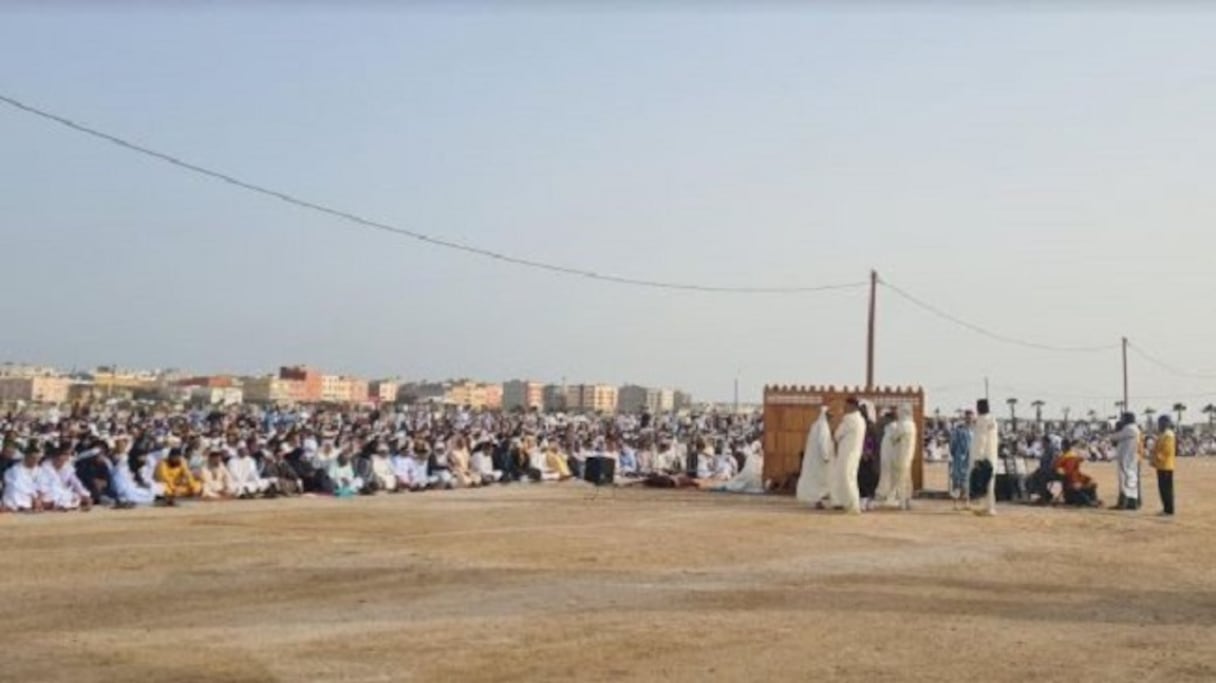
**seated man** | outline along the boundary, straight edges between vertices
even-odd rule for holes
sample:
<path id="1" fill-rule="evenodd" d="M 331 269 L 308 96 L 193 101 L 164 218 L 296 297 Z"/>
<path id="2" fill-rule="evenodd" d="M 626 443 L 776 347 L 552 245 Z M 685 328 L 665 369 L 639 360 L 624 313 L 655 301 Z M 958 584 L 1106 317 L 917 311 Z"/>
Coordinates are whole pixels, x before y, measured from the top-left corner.
<path id="1" fill-rule="evenodd" d="M 4 510 L 26 512 L 41 512 L 45 507 L 42 498 L 39 494 L 39 460 L 42 453 L 35 444 L 30 444 L 21 456 L 20 460 L 11 464 L 4 473 L 3 496 L 0 503 Z"/>
<path id="2" fill-rule="evenodd" d="M 240 445 L 236 447 L 236 454 L 227 461 L 227 468 L 232 479 L 234 495 L 243 498 L 253 498 L 267 493 L 272 488 L 273 480 L 261 476 L 257 462 L 252 456 L 244 445 Z"/>
<path id="3" fill-rule="evenodd" d="M 184 459 L 180 448 L 172 448 L 166 457 L 155 466 L 154 480 L 164 486 L 163 496 L 169 500 L 197 497 L 202 491 L 202 486 L 191 473 Z"/>
<path id="4" fill-rule="evenodd" d="M 61 510 L 90 509 L 92 502 L 90 493 L 78 477 L 74 466 L 71 461 L 71 451 L 65 447 L 59 449 L 53 456 L 44 460 L 39 470 L 38 481 L 40 492 L 46 507 Z"/>
<path id="5" fill-rule="evenodd" d="M 415 449 L 412 441 L 406 440 L 399 446 L 399 450 L 390 460 L 397 483 L 399 489 L 414 491 L 424 490 L 429 484 L 427 472 L 427 457 L 424 453 L 420 453 Z"/>
<path id="6" fill-rule="evenodd" d="M 338 452 L 337 457 L 330 462 L 328 473 L 329 478 L 332 482 L 334 495 L 341 497 L 355 496 L 364 490 L 365 482 L 355 474 L 351 457 L 346 448 L 342 448 Z"/>
<path id="7" fill-rule="evenodd" d="M 483 484 L 498 482 L 503 476 L 502 472 L 494 468 L 492 452 L 493 452 L 493 444 L 489 442 L 481 442 L 475 446 L 470 456 L 470 470 L 480 477 Z"/>
<path id="8" fill-rule="evenodd" d="M 213 446 L 209 450 L 205 464 L 199 473 L 199 482 L 201 486 L 201 497 L 206 500 L 215 500 L 231 498 L 235 496 L 237 491 L 234 480 L 223 460 L 224 452 L 222 448 Z"/>
<path id="9" fill-rule="evenodd" d="M 1065 441 L 1063 451 L 1054 464 L 1055 471 L 1063 483 L 1064 502 L 1068 505 L 1094 507 L 1098 507 L 1102 505 L 1097 495 L 1097 484 L 1080 470 L 1084 458 L 1078 454 L 1072 443 Z"/>
<path id="10" fill-rule="evenodd" d="M 375 481 L 375 489 L 393 492 L 398 491 L 398 482 L 390 461 L 388 445 L 379 444 L 370 458 L 370 475 Z"/>
<path id="11" fill-rule="evenodd" d="M 151 505 L 163 497 L 164 488 L 162 484 L 146 479 L 144 469 L 144 455 L 128 455 L 126 451 L 116 450 L 110 454 L 113 487 L 117 505 L 124 508 Z"/>

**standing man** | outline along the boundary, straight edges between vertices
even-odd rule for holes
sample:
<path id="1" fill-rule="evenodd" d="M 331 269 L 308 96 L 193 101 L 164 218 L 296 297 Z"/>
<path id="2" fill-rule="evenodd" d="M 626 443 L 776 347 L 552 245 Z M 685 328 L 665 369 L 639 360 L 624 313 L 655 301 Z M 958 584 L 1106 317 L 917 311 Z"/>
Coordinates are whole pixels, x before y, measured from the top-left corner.
<path id="1" fill-rule="evenodd" d="M 978 512 L 982 515 L 991 516 L 996 515 L 995 500 L 995 464 L 998 456 L 999 444 L 999 429 L 996 420 L 990 413 L 990 407 L 987 399 L 979 399 L 977 403 L 977 414 L 972 431 L 972 438 L 968 476 L 968 508 L 970 508 L 971 490 L 973 483 L 973 474 L 978 470 L 987 472 L 987 480 L 985 484 L 980 478 L 981 490 L 986 490 L 986 503 L 984 509 Z"/>
<path id="2" fill-rule="evenodd" d="M 1161 415 L 1158 420 L 1158 431 L 1153 454 L 1152 465 L 1157 471 L 1158 488 L 1163 507 L 1162 516 L 1174 516 L 1174 487 L 1173 478 L 1176 456 L 1176 438 L 1171 419 L 1168 415 Z"/>
<path id="3" fill-rule="evenodd" d="M 796 496 L 799 501 L 819 509 L 824 509 L 824 499 L 828 497 L 832 490 L 834 453 L 835 449 L 831 432 L 829 409 L 825 406 L 810 429 L 805 446 L 801 472 L 796 489 Z"/>
<path id="4" fill-rule="evenodd" d="M 1135 510 L 1140 507 L 1138 462 L 1141 445 L 1141 435 L 1135 415 L 1130 412 L 1124 412 L 1121 416 L 1114 439 L 1116 447 L 1116 460 L 1119 492 L 1118 501 L 1112 508 L 1119 510 Z"/>
<path id="5" fill-rule="evenodd" d="M 892 492 L 900 509 L 910 510 L 913 491 L 912 468 L 918 436 L 916 424 L 913 420 L 910 408 L 902 404 L 897 411 L 897 421 L 888 426 L 888 431 L 892 431 L 893 452 L 890 467 L 890 474 L 892 482 Z"/>
<path id="6" fill-rule="evenodd" d="M 834 491 L 833 500 L 851 514 L 860 514 L 861 510 L 860 494 L 858 484 L 858 474 L 866 430 L 866 422 L 860 412 L 860 405 L 857 398 L 851 397 L 846 400 L 844 415 L 835 432 L 836 460 Z"/>
<path id="7" fill-rule="evenodd" d="M 971 410 L 967 410 L 961 423 L 956 424 L 951 432 L 949 448 L 950 452 L 950 494 L 956 511 L 967 498 L 969 463 L 972 439 L 972 428 L 974 421 L 974 414 Z"/>

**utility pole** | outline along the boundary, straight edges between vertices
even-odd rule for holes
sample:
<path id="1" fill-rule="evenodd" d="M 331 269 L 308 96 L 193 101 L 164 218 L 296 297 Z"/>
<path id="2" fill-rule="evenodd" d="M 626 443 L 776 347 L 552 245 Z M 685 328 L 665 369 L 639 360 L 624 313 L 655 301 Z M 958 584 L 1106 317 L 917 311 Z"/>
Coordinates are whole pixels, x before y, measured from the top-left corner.
<path id="1" fill-rule="evenodd" d="M 984 394 L 985 400 L 990 400 L 989 385 L 989 379 L 986 375 L 984 378 Z"/>
<path id="2" fill-rule="evenodd" d="M 736 374 L 734 381 L 734 413 L 737 415 L 739 412 L 739 379 Z"/>
<path id="3" fill-rule="evenodd" d="M 1122 358 L 1123 380 L 1123 397 L 1124 411 L 1129 412 L 1132 410 L 1129 402 L 1128 358 L 1128 338 L 1122 337 Z"/>
<path id="4" fill-rule="evenodd" d="M 868 324 L 866 378 L 866 388 L 868 392 L 874 390 L 874 366 L 875 344 L 876 310 L 876 296 L 878 281 L 878 274 L 876 270 L 871 270 Z"/>

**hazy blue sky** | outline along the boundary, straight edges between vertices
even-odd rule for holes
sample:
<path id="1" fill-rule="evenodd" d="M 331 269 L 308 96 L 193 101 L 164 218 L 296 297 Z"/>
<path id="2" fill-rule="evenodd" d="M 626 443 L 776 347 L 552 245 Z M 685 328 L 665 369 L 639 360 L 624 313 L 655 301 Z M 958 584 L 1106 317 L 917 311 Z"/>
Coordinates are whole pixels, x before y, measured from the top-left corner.
<path id="1" fill-rule="evenodd" d="M 568 11 L 546 3 L 503 12 L 467 5 L 460 11 L 262 7 L 156 11 L 140 6 L 0 9 L 0 92 L 205 165 L 394 224 L 521 255 L 630 276 L 737 286 L 863 281 L 870 269 L 956 315 L 1005 334 L 1053 344 L 1114 344 L 1122 333 L 1187 370 L 1215 369 L 1216 14 L 1188 4 L 1165 11 L 1087 11 L 1099 3 L 1077 3 L 1068 11 L 979 11 L 945 3 L 919 9 L 761 9 Z M 291 361 L 362 375 L 516 377 L 677 385 L 706 398 L 728 398 L 737 372 L 746 398 L 758 400 L 763 382 L 860 383 L 864 372 L 865 292 L 754 296 L 652 291 L 530 271 L 358 228 L 191 175 L 0 106 L 0 215 L 5 291 L 0 300 L 0 357 L 81 367 L 101 363 L 254 373 Z M 1009 347 L 944 323 L 883 291 L 880 302 L 879 381 L 939 388 L 930 401 L 951 409 L 975 398 L 989 373 L 995 395 L 1110 411 L 1119 385 L 1119 354 L 1060 354 Z M 1196 408 L 1216 398 L 1216 380 L 1177 379 L 1133 357 L 1134 392 L 1159 408 L 1178 394 Z"/>

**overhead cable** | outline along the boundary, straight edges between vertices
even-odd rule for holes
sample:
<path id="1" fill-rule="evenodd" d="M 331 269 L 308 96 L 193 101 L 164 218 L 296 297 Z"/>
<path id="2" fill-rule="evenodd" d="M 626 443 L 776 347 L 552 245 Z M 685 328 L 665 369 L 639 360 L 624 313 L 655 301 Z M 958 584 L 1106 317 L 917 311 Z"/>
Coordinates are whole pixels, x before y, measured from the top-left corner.
<path id="1" fill-rule="evenodd" d="M 856 289 L 866 286 L 865 281 L 836 284 L 772 286 L 732 286 L 662 281 L 606 273 L 519 256 L 435 236 L 371 219 L 247 181 L 226 173 L 216 171 L 77 122 L 73 120 L 30 105 L 0 93 L 0 102 L 22 111 L 86 135 L 109 142 L 122 148 L 231 185 L 255 193 L 275 198 L 298 207 L 336 217 L 361 226 L 390 233 L 440 247 L 483 257 L 519 266 L 618 284 L 660 289 L 718 293 L 753 294 L 791 294 Z"/>
<path id="2" fill-rule="evenodd" d="M 1063 346 L 1016 338 L 1001 334 L 954 316 L 898 287 L 880 278 L 879 283 L 894 293 L 913 304 L 940 318 L 967 329 L 978 334 L 1003 343 L 1044 351 L 1079 353 L 1087 353 L 1109 351 L 1119 348 L 1119 344 L 1114 344 L 1087 346 Z"/>

